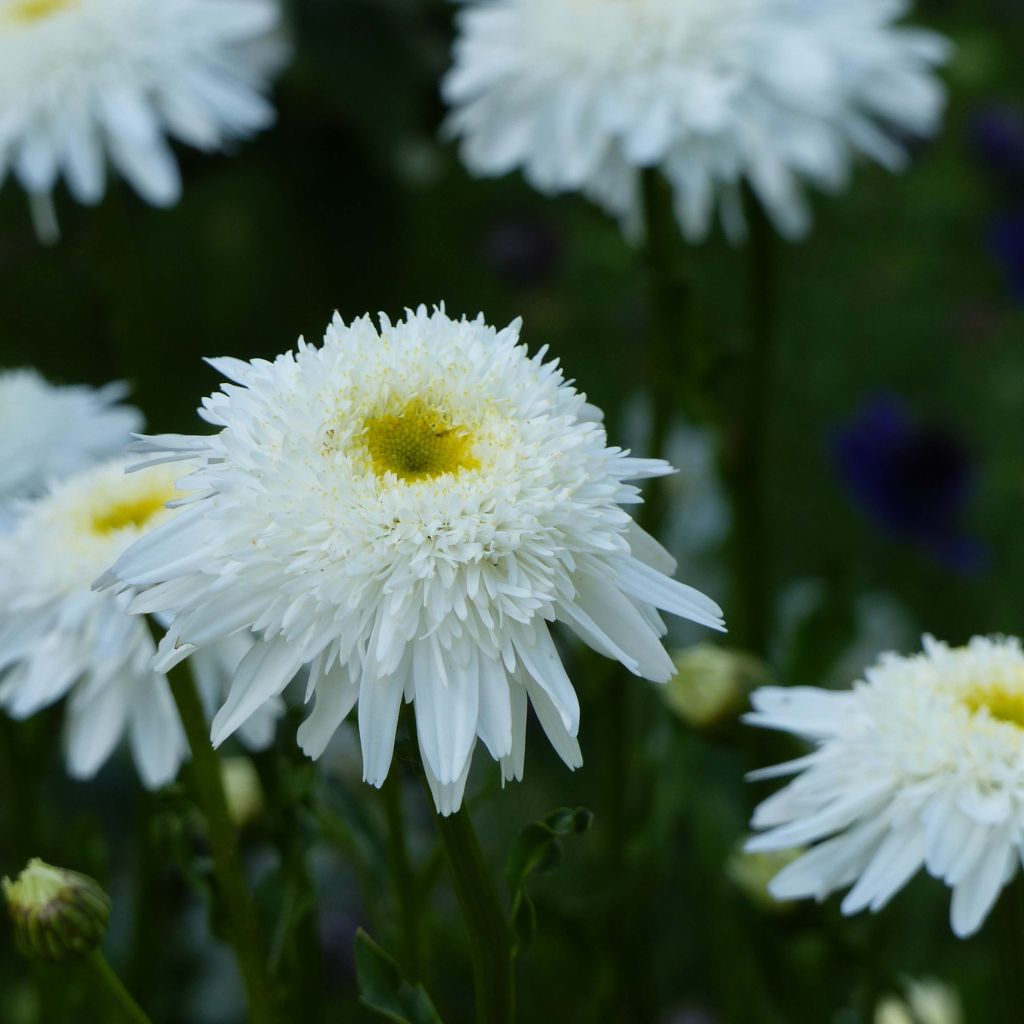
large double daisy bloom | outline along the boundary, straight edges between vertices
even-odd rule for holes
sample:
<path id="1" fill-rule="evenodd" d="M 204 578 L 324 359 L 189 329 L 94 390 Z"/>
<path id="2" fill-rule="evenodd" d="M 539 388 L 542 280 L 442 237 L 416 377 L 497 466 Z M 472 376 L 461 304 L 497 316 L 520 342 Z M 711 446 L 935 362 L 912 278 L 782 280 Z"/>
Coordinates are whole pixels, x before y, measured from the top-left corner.
<path id="1" fill-rule="evenodd" d="M 452 111 L 448 127 L 460 139 L 465 163 L 478 176 L 502 175 L 519 168 L 533 186 L 544 192 L 581 191 L 627 221 L 637 214 L 639 170 L 657 167 L 673 185 L 678 223 L 694 241 L 708 233 L 716 207 L 728 234 L 743 235 L 742 184 L 747 183 L 783 233 L 792 237 L 805 233 L 811 220 L 802 185 L 835 191 L 845 184 L 853 158 L 863 155 L 893 170 L 905 164 L 904 139 L 935 132 L 945 97 L 934 71 L 947 57 L 949 45 L 939 34 L 898 25 L 910 5 L 899 0 L 474 0 L 461 13 L 452 69 L 443 84 Z"/>
<path id="2" fill-rule="evenodd" d="M 316 704 L 298 733 L 304 751 L 316 758 L 357 702 L 365 779 L 380 786 L 389 772 L 401 702 L 414 703 L 419 749 L 440 812 L 449 814 L 460 805 L 476 741 L 481 740 L 508 779 L 522 774 L 528 703 L 560 756 L 571 768 L 579 765 L 579 704 L 551 631 L 557 619 L 595 649 L 649 680 L 666 681 L 675 669 L 661 642 L 663 610 L 721 629 L 721 611 L 709 598 L 671 578 L 675 561 L 628 514 L 641 499 L 635 481 L 670 473 L 669 465 L 609 447 L 600 415 L 540 351 L 531 357 L 520 342 L 518 321 L 499 332 L 485 323 L 420 308 L 400 322 L 333 319 L 320 348 L 304 344 L 272 361 L 210 360 L 229 383 L 203 403 L 202 416 L 219 431 L 211 436 L 161 435 L 145 443 L 158 461 L 181 458 L 195 465 L 179 483 L 193 503 L 137 541 L 118 561 L 107 581 L 138 591 L 131 607 L 172 617 L 156 663 L 161 671 L 224 637 L 251 632 L 259 639 L 239 667 L 228 698 L 213 721 L 212 741 L 219 745 L 308 666 L 307 698 Z"/>

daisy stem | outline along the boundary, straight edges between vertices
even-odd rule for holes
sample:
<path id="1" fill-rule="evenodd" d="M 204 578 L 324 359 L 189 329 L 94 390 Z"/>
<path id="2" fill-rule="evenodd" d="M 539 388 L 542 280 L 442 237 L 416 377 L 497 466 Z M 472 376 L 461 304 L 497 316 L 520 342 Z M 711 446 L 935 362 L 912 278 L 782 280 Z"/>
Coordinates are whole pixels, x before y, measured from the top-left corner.
<path id="1" fill-rule="evenodd" d="M 407 976 L 415 980 L 421 980 L 419 889 L 418 880 L 409 859 L 402 799 L 402 780 L 396 772 L 394 777 L 383 788 L 383 797 L 389 836 L 389 858 L 398 901 L 402 930 L 404 968 Z"/>
<path id="2" fill-rule="evenodd" d="M 769 541 L 765 515 L 767 498 L 765 479 L 767 451 L 766 438 L 772 394 L 775 340 L 776 288 L 775 246 L 771 224 L 757 200 L 750 197 L 747 205 L 750 234 L 747 246 L 748 262 L 748 284 L 746 345 L 740 369 L 739 415 L 734 438 L 731 479 L 735 519 L 734 543 L 736 597 L 733 632 L 738 644 L 758 654 L 765 654 L 769 621 Z"/>
<path id="3" fill-rule="evenodd" d="M 140 1024 L 152 1024 L 151 1019 L 138 1004 L 122 982 L 100 950 L 96 948 L 87 960 L 94 975 L 120 1009 L 125 1019 Z"/>
<path id="4" fill-rule="evenodd" d="M 216 880 L 226 913 L 232 943 L 246 992 L 251 1024 L 274 1024 L 276 1017 L 264 953 L 261 947 L 259 922 L 247 890 L 241 861 L 238 831 L 229 814 L 224 788 L 220 758 L 211 744 L 208 724 L 192 673 L 186 665 L 180 665 L 169 673 L 172 691 L 192 754 L 191 768 L 207 824 Z"/>
<path id="5" fill-rule="evenodd" d="M 512 1024 L 515 1018 L 515 1001 L 512 946 L 510 930 L 481 849 L 469 812 L 463 807 L 447 817 L 435 813 L 436 829 L 470 941 L 470 953 L 473 970 L 478 1024 Z M 422 782 L 433 807 L 433 800 L 421 768 Z"/>

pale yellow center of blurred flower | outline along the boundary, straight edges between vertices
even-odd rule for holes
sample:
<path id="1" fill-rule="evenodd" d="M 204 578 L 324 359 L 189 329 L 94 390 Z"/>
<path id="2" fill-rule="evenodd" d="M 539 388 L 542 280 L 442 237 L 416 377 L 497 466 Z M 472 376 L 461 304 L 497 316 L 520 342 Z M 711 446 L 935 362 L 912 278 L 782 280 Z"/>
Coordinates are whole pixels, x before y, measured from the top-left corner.
<path id="1" fill-rule="evenodd" d="M 159 487 L 149 492 L 114 501 L 92 513 L 90 527 L 95 534 L 105 535 L 127 528 L 140 529 L 155 515 L 165 508 L 166 503 L 174 498 L 176 493 L 174 489 Z"/>
<path id="2" fill-rule="evenodd" d="M 45 19 L 75 4 L 79 0 L 17 0 L 7 10 L 8 16 L 13 20 L 19 22 L 33 22 Z"/>
<path id="3" fill-rule="evenodd" d="M 474 437 L 468 430 L 450 422 L 443 413 L 419 399 L 412 399 L 395 412 L 372 417 L 365 422 L 365 441 L 374 472 L 380 477 L 390 472 L 407 484 L 480 467 L 479 461 L 473 455 Z"/>
<path id="4" fill-rule="evenodd" d="M 1024 731 L 1024 678 L 1019 686 L 1002 683 L 981 683 L 971 686 L 962 697 L 967 708 L 974 713 L 985 710 L 992 719 L 1010 724 Z"/>

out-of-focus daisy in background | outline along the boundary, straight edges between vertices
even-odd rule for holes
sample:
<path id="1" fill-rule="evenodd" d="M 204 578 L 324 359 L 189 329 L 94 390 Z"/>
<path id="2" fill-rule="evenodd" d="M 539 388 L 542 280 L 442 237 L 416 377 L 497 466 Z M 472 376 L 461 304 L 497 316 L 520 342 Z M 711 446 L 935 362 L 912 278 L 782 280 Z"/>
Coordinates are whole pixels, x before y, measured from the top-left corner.
<path id="1" fill-rule="evenodd" d="M 181 496 L 175 486 L 176 468 L 156 467 L 126 475 L 123 457 L 91 468 L 56 485 L 49 494 L 25 506 L 13 529 L 0 539 L 0 706 L 16 719 L 25 718 L 65 697 L 65 744 L 68 773 L 77 778 L 91 778 L 105 762 L 123 736 L 127 736 L 139 775 L 146 787 L 156 788 L 172 781 L 185 754 L 184 738 L 166 677 L 150 667 L 156 645 L 145 617 L 128 613 L 126 597 L 91 591 L 91 584 L 127 546 L 159 522 L 177 515 L 164 504 Z M 247 646 L 239 637 L 230 649 L 210 649 L 197 668 L 209 705 L 220 697 L 225 683 Z M 265 741 L 268 731 L 266 720 L 255 722 L 255 740 Z"/>
<path id="2" fill-rule="evenodd" d="M 12 501 L 39 496 L 49 484 L 124 450 L 133 432 L 142 429 L 144 419 L 138 409 L 118 404 L 128 389 L 121 383 L 112 383 L 98 389 L 82 386 L 55 386 L 48 384 L 34 369 L 0 370 L 0 522 L 10 517 Z"/>
<path id="3" fill-rule="evenodd" d="M 755 773 L 761 779 L 795 774 L 796 778 L 757 808 L 752 825 L 764 833 L 748 842 L 751 850 L 772 851 L 807 844 L 816 845 L 775 877 L 770 888 L 776 899 L 823 898 L 835 890 L 852 886 L 841 905 L 844 913 L 881 909 L 922 867 L 952 888 L 951 924 L 958 937 L 968 936 L 978 930 L 1002 889 L 1018 871 L 1024 849 L 1024 656 L 1018 639 L 974 637 L 966 647 L 953 648 L 926 635 L 923 653 L 908 657 L 885 654 L 851 690 L 831 691 L 810 687 L 765 687 L 753 693 L 750 724 L 787 731 L 814 744 L 814 750 L 796 760 Z"/>
<path id="4" fill-rule="evenodd" d="M 660 609 L 721 629 L 721 611 L 708 597 L 670 578 L 676 562 L 626 511 L 641 499 L 632 481 L 670 473 L 670 465 L 609 447 L 600 414 L 541 351 L 531 357 L 520 342 L 518 321 L 498 332 L 481 319 L 459 321 L 421 307 L 398 322 L 333 319 L 321 349 L 304 344 L 271 362 L 218 359 L 212 365 L 233 383 L 204 402 L 202 416 L 222 431 L 213 437 L 158 436 L 148 446 L 162 458 L 176 454 L 200 465 L 180 483 L 197 494 L 195 504 L 136 543 L 119 560 L 112 575 L 142 591 L 135 606 L 174 615 L 156 664 L 165 668 L 217 639 L 254 628 L 262 638 L 239 667 L 229 698 L 213 722 L 213 741 L 219 744 L 285 686 L 303 664 L 311 666 L 307 696 L 317 701 L 297 737 L 306 753 L 317 758 L 357 700 L 365 778 L 380 786 L 389 771 L 401 702 L 414 702 L 420 754 L 439 809 L 444 815 L 459 808 L 478 737 L 510 778 L 522 777 L 528 701 L 557 752 L 570 767 L 579 766 L 579 705 L 549 628 L 559 619 L 587 643 L 642 677 L 664 683 L 675 670 L 661 642 Z"/>
<path id="5" fill-rule="evenodd" d="M 50 195 L 61 176 L 78 202 L 96 204 L 104 194 L 108 162 L 150 204 L 169 207 L 181 194 L 180 173 L 167 137 L 209 152 L 270 125 L 275 113 L 266 95 L 271 77 L 281 64 L 286 48 L 271 37 L 280 24 L 277 0 L 0 0 L 0 181 L 10 171 L 34 199 L 33 208 L 39 237 L 52 241 L 57 231 Z"/>
<path id="6" fill-rule="evenodd" d="M 835 192 L 845 186 L 853 160 L 861 155 L 896 171 L 906 164 L 905 140 L 935 133 L 944 104 L 944 91 L 935 71 L 948 58 L 949 44 L 938 33 L 899 25 L 910 4 L 887 0 L 516 0 L 474 0 L 460 14 L 453 64 L 442 89 L 452 109 L 447 129 L 460 139 L 463 158 L 472 174 L 491 177 L 520 169 L 535 188 L 548 193 L 580 191 L 626 221 L 635 220 L 639 206 L 638 174 L 642 168 L 658 168 L 674 187 L 677 220 L 689 240 L 706 236 L 717 208 L 724 229 L 733 239 L 743 236 L 742 186 L 748 183 L 783 235 L 799 238 L 811 225 L 803 185 Z"/>

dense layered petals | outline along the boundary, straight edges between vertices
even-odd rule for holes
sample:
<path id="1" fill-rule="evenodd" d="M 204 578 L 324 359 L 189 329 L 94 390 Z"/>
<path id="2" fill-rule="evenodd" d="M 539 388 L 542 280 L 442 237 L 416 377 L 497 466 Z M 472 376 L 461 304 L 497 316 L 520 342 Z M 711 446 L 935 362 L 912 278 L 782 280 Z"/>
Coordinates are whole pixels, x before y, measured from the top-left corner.
<path id="1" fill-rule="evenodd" d="M 76 200 L 95 204 L 104 194 L 108 163 L 148 202 L 165 207 L 177 201 L 181 187 L 178 167 L 168 141 L 169 136 L 203 150 L 213 150 L 268 126 L 275 112 L 265 96 L 269 75 L 281 64 L 282 46 L 268 41 L 280 18 L 275 0 L 27 0 L 0 0 L 0 182 L 10 170 L 30 194 L 48 194 L 62 176 Z"/>
<path id="2" fill-rule="evenodd" d="M 1019 866 L 1024 850 L 1024 654 L 1017 639 L 975 637 L 966 647 L 954 649 L 926 636 L 923 653 L 914 657 L 884 656 L 851 691 L 833 692 L 804 687 L 759 689 L 754 695 L 750 723 L 787 731 L 814 744 L 813 751 L 795 761 L 756 773 L 761 778 L 796 775 L 792 782 L 758 806 L 752 825 L 763 833 L 749 842 L 750 849 L 769 850 L 816 844 L 776 876 L 770 889 L 778 899 L 825 898 L 831 891 L 851 887 L 842 904 L 844 913 L 881 909 L 921 868 L 952 887 L 951 924 L 961 938 L 976 931 Z"/>
<path id="3" fill-rule="evenodd" d="M 522 776 L 528 704 L 563 761 L 579 766 L 579 703 L 550 629 L 558 619 L 591 646 L 645 678 L 664 682 L 674 669 L 661 644 L 661 610 L 721 629 L 721 611 L 710 599 L 668 576 L 673 559 L 626 512 L 641 499 L 633 481 L 670 472 L 670 466 L 608 447 L 600 415 L 541 352 L 531 357 L 519 342 L 519 322 L 503 330 L 420 308 L 399 322 L 333 319 L 320 349 L 305 344 L 271 362 L 218 359 L 210 362 L 229 382 L 203 403 L 202 416 L 220 431 L 212 436 L 161 435 L 138 446 L 155 462 L 185 458 L 192 468 L 179 484 L 195 496 L 176 517 L 135 542 L 104 581 L 133 591 L 132 607 L 172 616 L 155 664 L 159 671 L 240 630 L 261 638 L 239 664 L 230 693 L 213 721 L 213 739 L 218 745 L 280 694 L 302 666 L 309 666 L 307 698 L 314 705 L 297 738 L 308 755 L 318 757 L 344 718 L 357 704 L 365 780 L 380 786 L 389 771 L 402 702 L 414 704 L 416 735 L 429 782 L 443 814 L 459 807 L 477 741 L 500 763 L 504 779 Z"/>
<path id="4" fill-rule="evenodd" d="M 784 235 L 799 236 L 810 226 L 803 183 L 833 192 L 844 185 L 853 159 L 860 154 L 896 170 L 906 161 L 900 137 L 930 135 L 937 127 L 944 95 L 933 71 L 948 56 L 948 43 L 937 34 L 896 25 L 909 4 L 887 0 L 592 0 L 474 0 L 461 13 L 452 67 L 442 89 L 452 109 L 448 130 L 460 139 L 464 161 L 474 174 L 490 176 L 521 169 L 532 185 L 544 192 L 582 191 L 620 217 L 634 220 L 638 209 L 638 171 L 659 168 L 673 185 L 678 222 L 688 237 L 699 240 L 708 232 L 717 206 L 725 230 L 735 238 L 743 233 L 742 185 L 749 184 Z"/>

